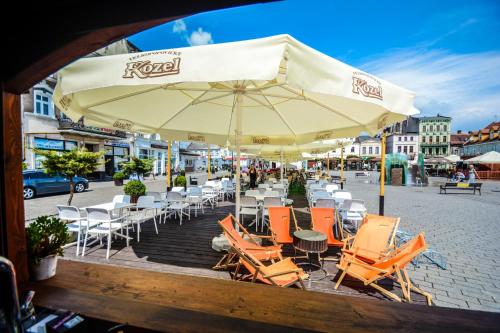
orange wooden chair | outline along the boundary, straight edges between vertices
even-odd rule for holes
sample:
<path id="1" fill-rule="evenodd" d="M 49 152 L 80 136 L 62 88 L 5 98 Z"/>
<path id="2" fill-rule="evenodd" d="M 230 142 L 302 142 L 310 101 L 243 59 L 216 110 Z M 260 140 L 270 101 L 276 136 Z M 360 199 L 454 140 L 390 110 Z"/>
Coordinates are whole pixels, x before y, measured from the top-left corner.
<path id="1" fill-rule="evenodd" d="M 233 250 L 238 254 L 239 258 L 238 266 L 236 267 L 234 279 L 250 279 L 253 284 L 257 280 L 258 280 L 266 284 L 282 287 L 286 287 L 296 285 L 303 289 L 306 289 L 303 280 L 308 279 L 309 275 L 307 274 L 293 262 L 291 258 L 286 258 L 280 261 L 266 265 L 254 256 L 250 251 L 240 247 L 236 244 L 234 244 Z M 242 264 L 248 271 L 250 274 L 241 274 L 238 278 L 238 273 L 240 270 Z"/>
<path id="2" fill-rule="evenodd" d="M 312 229 L 315 231 L 320 232 L 327 235 L 328 246 L 335 247 L 344 248 L 344 242 L 335 238 L 333 230 L 334 225 L 335 221 L 335 212 L 334 208 L 311 208 L 311 213 Z"/>
<path id="3" fill-rule="evenodd" d="M 282 256 L 281 254 L 282 250 L 280 245 L 266 246 L 261 246 L 256 240 L 256 238 L 269 238 L 269 236 L 258 236 L 251 234 L 236 220 L 232 214 L 218 222 L 222 228 L 225 236 L 229 243 L 232 247 L 236 244 L 240 247 L 245 249 L 254 256 L 260 260 L 265 261 L 269 261 L 282 260 Z M 226 269 L 237 265 L 236 261 L 237 257 L 236 253 L 232 252 L 228 252 L 212 269 Z M 242 237 L 241 233 L 237 231 L 234 226 L 236 222 L 240 230 L 243 234 L 248 236 L 248 240 Z"/>
<path id="4" fill-rule="evenodd" d="M 294 222 L 295 230 L 301 230 L 297 223 L 297 221 L 292 207 L 268 207 L 269 215 L 269 229 L 271 232 L 273 242 L 277 245 L 280 244 L 293 244 L 293 239 L 290 233 L 290 216 L 292 213 Z"/>
<path id="5" fill-rule="evenodd" d="M 356 253 L 357 258 L 368 263 L 373 263 L 379 260 L 394 248 L 394 242 L 397 229 L 400 222 L 399 218 L 367 214 L 364 221 L 354 236 L 347 237 L 343 240 L 345 245 L 342 251 L 345 253 L 351 254 Z"/>
<path id="6" fill-rule="evenodd" d="M 340 262 L 337 266 L 342 272 L 334 288 L 337 289 L 344 278 L 346 274 L 361 281 L 366 285 L 371 286 L 386 296 L 401 302 L 402 300 L 399 296 L 385 289 L 376 282 L 387 277 L 400 284 L 403 294 L 405 300 L 411 301 L 410 291 L 412 290 L 425 296 L 429 305 L 432 305 L 432 296 L 413 285 L 405 268 L 414 258 L 424 251 L 427 247 L 423 232 L 410 241 L 395 249 L 373 263 L 367 263 L 357 258 L 356 254 L 343 253 Z"/>

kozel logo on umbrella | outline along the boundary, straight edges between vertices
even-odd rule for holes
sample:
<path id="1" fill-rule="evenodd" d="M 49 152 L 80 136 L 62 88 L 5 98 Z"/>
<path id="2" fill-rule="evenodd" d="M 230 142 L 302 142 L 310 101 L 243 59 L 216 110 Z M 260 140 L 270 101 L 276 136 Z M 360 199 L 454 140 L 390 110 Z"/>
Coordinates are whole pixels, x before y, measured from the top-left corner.
<path id="1" fill-rule="evenodd" d="M 181 58 L 177 57 L 169 61 L 163 62 L 153 63 L 149 60 L 143 60 L 126 63 L 125 74 L 121 77 L 126 78 L 133 78 L 136 76 L 141 79 L 158 77 L 162 76 L 169 75 L 179 74 L 180 70 L 180 66 Z"/>
<path id="2" fill-rule="evenodd" d="M 360 94 L 366 97 L 374 98 L 382 100 L 383 99 L 382 92 L 382 86 L 380 81 L 371 76 L 364 73 L 358 72 L 354 72 L 352 78 L 353 93 Z M 373 84 L 368 83 L 371 81 Z M 362 76 L 363 78 L 359 77 Z"/>

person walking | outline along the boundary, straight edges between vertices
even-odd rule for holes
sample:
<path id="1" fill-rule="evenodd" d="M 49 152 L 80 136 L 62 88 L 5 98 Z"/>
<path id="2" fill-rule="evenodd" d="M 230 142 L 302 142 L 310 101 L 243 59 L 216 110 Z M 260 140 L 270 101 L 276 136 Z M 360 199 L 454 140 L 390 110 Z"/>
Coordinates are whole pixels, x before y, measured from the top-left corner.
<path id="1" fill-rule="evenodd" d="M 468 182 L 471 183 L 475 183 L 476 177 L 476 175 L 478 179 L 479 177 L 473 165 L 471 164 L 469 167 L 469 178 Z"/>
<path id="2" fill-rule="evenodd" d="M 257 171 L 254 165 L 252 164 L 249 171 L 250 183 L 250 188 L 252 189 L 256 188 L 257 175 Z"/>

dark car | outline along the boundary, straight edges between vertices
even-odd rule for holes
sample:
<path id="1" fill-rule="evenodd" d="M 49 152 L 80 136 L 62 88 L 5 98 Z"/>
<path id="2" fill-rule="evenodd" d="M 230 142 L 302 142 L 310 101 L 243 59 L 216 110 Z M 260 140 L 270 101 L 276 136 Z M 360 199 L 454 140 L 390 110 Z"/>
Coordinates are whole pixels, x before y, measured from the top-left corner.
<path id="1" fill-rule="evenodd" d="M 38 195 L 45 194 L 68 192 L 70 191 L 69 180 L 64 175 L 56 175 L 52 176 L 47 174 L 41 170 L 24 170 L 23 175 L 24 199 L 30 199 Z M 87 189 L 89 185 L 89 181 L 85 178 L 76 176 L 74 177 L 75 191 L 79 193 Z"/>

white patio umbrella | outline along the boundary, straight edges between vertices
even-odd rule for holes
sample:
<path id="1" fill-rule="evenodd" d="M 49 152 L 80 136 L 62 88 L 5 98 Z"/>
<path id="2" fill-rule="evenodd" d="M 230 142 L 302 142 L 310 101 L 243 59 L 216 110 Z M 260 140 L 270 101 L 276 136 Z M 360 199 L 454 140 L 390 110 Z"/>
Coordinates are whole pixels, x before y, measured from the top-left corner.
<path id="1" fill-rule="evenodd" d="M 418 112 L 413 106 L 414 93 L 340 62 L 305 45 L 286 34 L 271 37 L 239 42 L 81 59 L 62 69 L 58 74 L 58 81 L 54 94 L 54 102 L 65 114 L 74 119 L 85 116 L 86 124 L 137 132 L 158 133 L 171 140 L 197 141 L 221 145 L 262 144 L 298 144 L 339 137 L 356 136 L 362 131 L 373 134 L 391 122 L 399 121 Z M 236 205 L 238 214 L 240 187 L 237 181 Z M 239 181 L 239 157 L 236 177 Z"/>
<path id="2" fill-rule="evenodd" d="M 491 151 L 486 153 L 469 159 L 464 161 L 464 163 L 476 163 L 489 164 L 493 164 L 500 163 L 500 153 L 495 151 Z"/>

